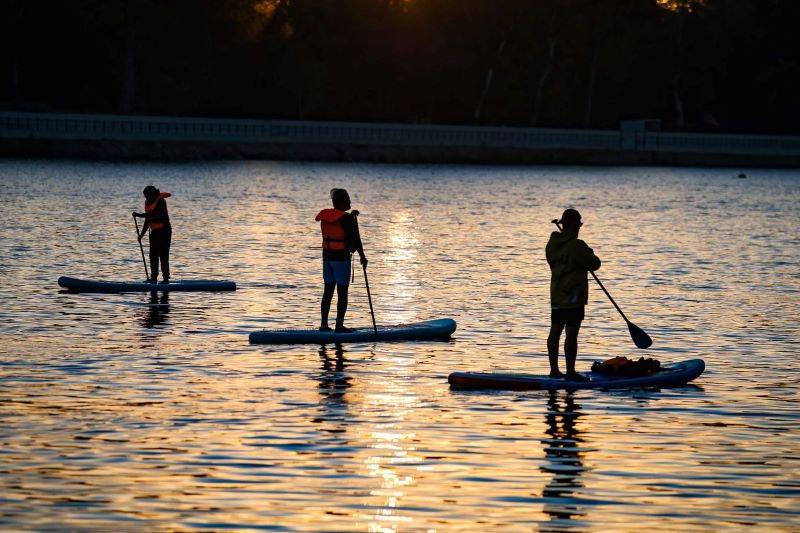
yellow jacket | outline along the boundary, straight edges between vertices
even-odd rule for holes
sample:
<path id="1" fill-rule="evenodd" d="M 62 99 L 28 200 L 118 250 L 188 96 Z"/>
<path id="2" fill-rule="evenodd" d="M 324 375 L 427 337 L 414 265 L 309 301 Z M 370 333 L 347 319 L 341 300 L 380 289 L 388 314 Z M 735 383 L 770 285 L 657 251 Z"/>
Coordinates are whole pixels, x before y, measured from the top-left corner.
<path id="1" fill-rule="evenodd" d="M 559 309 L 580 308 L 588 303 L 588 287 L 587 272 L 599 269 L 601 265 L 600 259 L 594 255 L 593 250 L 582 240 L 578 239 L 577 235 L 567 230 L 561 232 L 553 231 L 546 246 L 545 254 L 551 270 L 551 283 L 550 287 L 551 301 L 551 307 Z"/>

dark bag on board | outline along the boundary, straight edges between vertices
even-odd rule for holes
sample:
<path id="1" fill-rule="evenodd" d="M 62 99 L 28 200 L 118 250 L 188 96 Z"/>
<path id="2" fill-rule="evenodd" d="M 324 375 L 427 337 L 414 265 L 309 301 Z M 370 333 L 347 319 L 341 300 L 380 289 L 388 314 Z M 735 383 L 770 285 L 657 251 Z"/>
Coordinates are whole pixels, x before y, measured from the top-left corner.
<path id="1" fill-rule="evenodd" d="M 639 360 L 631 360 L 625 357 L 615 357 L 602 362 L 594 362 L 591 368 L 592 372 L 608 375 L 624 376 L 629 377 L 644 376 L 658 372 L 661 368 L 660 362 L 654 359 L 641 357 Z"/>

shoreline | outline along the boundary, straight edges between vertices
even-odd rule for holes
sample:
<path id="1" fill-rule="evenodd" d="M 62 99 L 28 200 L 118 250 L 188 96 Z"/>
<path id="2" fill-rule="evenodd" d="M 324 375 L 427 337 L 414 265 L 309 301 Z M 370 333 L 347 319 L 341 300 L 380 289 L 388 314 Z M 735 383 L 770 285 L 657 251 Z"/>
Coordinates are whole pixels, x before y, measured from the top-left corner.
<path id="1" fill-rule="evenodd" d="M 800 155 L 788 154 L 734 154 L 639 151 L 609 151 L 566 149 L 533 149 L 506 147 L 383 145 L 372 145 L 353 143 L 266 143 L 166 141 L 73 140 L 67 139 L 0 139 L 0 158 L 35 159 L 39 158 L 124 161 L 270 160 L 422 164 L 531 165 L 642 166 L 707 167 L 738 168 L 800 168 Z"/>
<path id="2" fill-rule="evenodd" d="M 688 166 L 787 168 L 800 168 L 800 136 L 748 135 L 661 132 L 658 125 L 645 120 L 621 122 L 619 130 L 592 130 L 443 125 L 264 120 L 112 115 L 0 112 L 0 158 L 55 158 L 105 160 L 182 161 L 211 160 L 271 160 L 393 163 L 518 165 Z"/>

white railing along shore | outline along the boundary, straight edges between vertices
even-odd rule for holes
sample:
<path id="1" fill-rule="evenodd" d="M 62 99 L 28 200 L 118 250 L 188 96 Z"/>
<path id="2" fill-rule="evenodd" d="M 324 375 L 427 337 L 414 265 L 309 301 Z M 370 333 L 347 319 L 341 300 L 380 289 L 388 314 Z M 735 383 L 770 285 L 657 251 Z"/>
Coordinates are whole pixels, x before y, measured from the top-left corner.
<path id="1" fill-rule="evenodd" d="M 0 139 L 42 139 L 126 141 L 172 141 L 242 143 L 353 144 L 395 146 L 514 148 L 523 149 L 545 149 L 725 154 L 784 155 L 800 155 L 800 136 L 710 134 L 615 130 L 595 130 L 373 123 L 162 117 L 156 116 L 123 116 L 119 115 L 0 112 Z"/>

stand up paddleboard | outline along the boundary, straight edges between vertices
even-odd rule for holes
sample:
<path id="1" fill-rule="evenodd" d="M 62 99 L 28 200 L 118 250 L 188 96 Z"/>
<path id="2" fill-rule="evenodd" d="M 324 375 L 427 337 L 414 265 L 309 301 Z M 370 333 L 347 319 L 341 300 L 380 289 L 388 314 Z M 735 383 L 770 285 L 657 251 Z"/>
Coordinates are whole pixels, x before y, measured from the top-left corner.
<path id="1" fill-rule="evenodd" d="M 489 373 L 456 372 L 449 374 L 448 381 L 453 389 L 488 390 L 533 390 L 544 389 L 548 390 L 561 389 L 617 389 L 628 388 L 673 387 L 685 385 L 702 374 L 705 367 L 704 360 L 694 359 L 662 367 L 660 371 L 646 376 L 629 377 L 621 376 L 613 376 L 592 372 L 580 373 L 590 381 L 572 381 L 565 379 L 557 379 L 544 375 Z"/>
<path id="2" fill-rule="evenodd" d="M 236 284 L 231 281 L 199 280 L 171 282 L 167 284 L 157 284 L 142 282 L 114 282 L 86 280 L 62 276 L 58 280 L 58 284 L 72 292 L 97 293 L 149 292 L 154 291 L 164 292 L 171 291 L 236 291 Z"/>
<path id="3" fill-rule="evenodd" d="M 316 330 L 293 330 L 289 329 L 275 330 L 266 330 L 251 333 L 249 339 L 251 344 L 323 344 L 338 343 L 384 341 L 447 340 L 456 329 L 456 322 L 451 319 L 439 319 L 430 321 L 390 326 L 377 326 L 377 337 L 373 327 L 356 328 L 350 333 L 323 332 Z"/>

